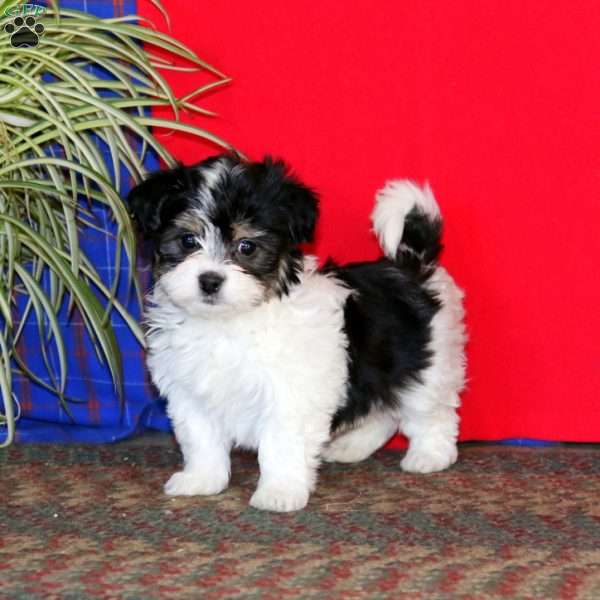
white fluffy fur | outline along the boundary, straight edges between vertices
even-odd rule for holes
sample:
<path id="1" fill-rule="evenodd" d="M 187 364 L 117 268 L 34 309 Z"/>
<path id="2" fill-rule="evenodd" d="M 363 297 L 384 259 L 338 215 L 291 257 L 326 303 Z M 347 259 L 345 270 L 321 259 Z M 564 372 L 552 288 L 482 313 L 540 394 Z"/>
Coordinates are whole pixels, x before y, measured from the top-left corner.
<path id="1" fill-rule="evenodd" d="M 236 265 L 219 263 L 202 254 L 196 254 L 180 264 L 162 277 L 161 283 L 158 288 L 162 289 L 173 304 L 193 315 L 212 318 L 218 314 L 230 314 L 240 310 L 244 310 L 261 302 L 264 295 L 264 290 L 253 277 L 246 273 Z M 218 304 L 212 305 L 205 302 L 199 297 L 198 288 L 198 278 L 201 274 L 210 271 L 223 275 L 225 279 L 220 291 L 220 299 Z"/>
<path id="2" fill-rule="evenodd" d="M 392 260 L 396 258 L 397 250 L 400 245 L 404 229 L 404 220 L 413 207 L 417 207 L 423 213 L 433 218 L 439 217 L 440 213 L 438 205 L 427 182 L 422 188 L 410 180 L 391 180 L 376 194 L 376 204 L 371 217 L 373 228 L 378 238 L 385 255 Z"/>
<path id="3" fill-rule="evenodd" d="M 257 508 L 280 511 L 304 508 L 315 485 L 319 458 L 350 462 L 365 459 L 400 429 L 410 440 L 409 449 L 401 464 L 404 470 L 425 473 L 446 468 L 457 459 L 458 395 L 464 384 L 464 340 L 462 293 L 445 270 L 439 267 L 427 283 L 443 303 L 432 323 L 432 364 L 422 375 L 422 382 L 399 392 L 400 410 L 372 413 L 356 426 L 330 440 L 331 417 L 344 402 L 347 377 L 347 359 L 343 309 L 349 291 L 332 277 L 317 273 L 314 260 L 307 258 L 300 284 L 291 289 L 290 295 L 260 303 L 260 285 L 241 271 L 198 252 L 159 279 L 151 298 L 147 315 L 150 372 L 161 394 L 168 399 L 168 412 L 184 456 L 184 470 L 173 475 L 165 485 L 167 495 L 217 494 L 227 487 L 230 476 L 230 451 L 233 445 L 258 450 L 261 478 L 250 503 Z M 391 182 L 378 195 L 373 217 L 374 228 L 388 257 L 396 254 L 406 215 L 415 204 L 430 215 L 440 214 L 429 188 L 420 189 L 411 182 Z M 208 305 L 198 297 L 197 278 L 206 269 L 226 274 L 220 305 Z"/>
<path id="4" fill-rule="evenodd" d="M 214 203 L 214 198 L 211 192 L 217 185 L 223 176 L 227 172 L 227 168 L 222 160 L 217 160 L 213 166 L 204 168 L 202 172 L 205 183 L 199 190 L 199 199 L 205 211 L 211 207 Z"/>
<path id="5" fill-rule="evenodd" d="M 426 473 L 445 469 L 457 460 L 458 417 L 456 410 L 460 403 L 459 394 L 465 385 L 465 361 L 464 350 L 466 335 L 464 324 L 463 293 L 444 268 L 438 267 L 427 283 L 428 288 L 436 292 L 442 306 L 432 320 L 432 340 L 430 346 L 432 353 L 432 365 L 421 374 L 422 383 L 401 394 L 400 429 L 410 441 L 409 448 L 401 464 L 402 468 L 407 471 Z"/>
<path id="6" fill-rule="evenodd" d="M 340 433 L 323 449 L 323 459 L 329 462 L 341 462 L 350 463 L 362 461 L 386 443 L 399 429 L 399 416 L 389 411 L 374 411 L 349 430 Z"/>
<path id="7" fill-rule="evenodd" d="M 297 510 L 306 505 L 310 491 L 314 488 L 321 449 L 328 439 L 331 417 L 344 399 L 347 372 L 345 338 L 343 334 L 343 307 L 348 291 L 333 279 L 317 273 L 312 260 L 298 285 L 289 296 L 264 303 L 251 310 L 208 318 L 193 315 L 173 303 L 159 280 L 152 298 L 148 318 L 149 367 L 154 381 L 162 395 L 168 398 L 168 411 L 184 456 L 184 469 L 169 480 L 165 487 L 166 493 L 176 495 L 213 494 L 225 489 L 229 480 L 229 450 L 235 445 L 258 450 L 261 477 L 250 504 L 258 508 L 282 511 Z"/>

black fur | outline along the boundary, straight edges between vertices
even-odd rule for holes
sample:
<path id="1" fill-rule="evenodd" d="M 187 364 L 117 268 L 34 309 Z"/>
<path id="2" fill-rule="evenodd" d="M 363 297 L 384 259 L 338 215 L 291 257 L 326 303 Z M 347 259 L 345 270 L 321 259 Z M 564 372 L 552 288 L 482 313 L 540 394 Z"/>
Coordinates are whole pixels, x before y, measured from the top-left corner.
<path id="1" fill-rule="evenodd" d="M 160 234 L 173 220 L 177 215 L 188 207 L 190 202 L 189 197 L 192 191 L 202 185 L 203 178 L 198 168 L 179 166 L 173 169 L 154 173 L 131 190 L 126 198 L 126 202 L 139 229 L 145 236 L 151 238 Z"/>
<path id="2" fill-rule="evenodd" d="M 430 365 L 431 352 L 427 349 L 431 339 L 430 323 L 440 306 L 438 300 L 418 282 L 411 270 L 405 270 L 386 258 L 379 261 L 338 266 L 331 262 L 325 265 L 324 271 L 333 274 L 353 291 L 345 306 L 345 328 L 349 343 L 348 354 L 349 377 L 346 404 L 334 416 L 331 427 L 332 431 L 344 425 L 350 425 L 358 419 L 367 415 L 375 405 L 388 408 L 396 405 L 397 399 L 393 392 L 419 380 L 419 374 Z"/>
<path id="3" fill-rule="evenodd" d="M 436 266 L 442 250 L 441 238 L 442 234 L 442 220 L 438 217 L 433 219 L 415 207 L 408 213 L 405 220 L 402 241 L 397 251 L 396 260 L 398 266 L 411 273 L 422 281 L 431 275 Z"/>
<path id="4" fill-rule="evenodd" d="M 263 281 L 266 288 L 279 295 L 287 293 L 291 285 L 297 284 L 302 264 L 302 254 L 297 245 L 312 240 L 318 214 L 318 201 L 315 193 L 290 174 L 283 162 L 266 157 L 262 162 L 247 162 L 234 155 L 223 155 L 210 158 L 191 167 L 179 166 L 173 169 L 153 174 L 129 193 L 127 201 L 135 221 L 144 235 L 155 240 L 158 274 L 172 267 L 188 255 L 189 251 L 180 247 L 178 241 L 186 232 L 176 220 L 194 209 L 205 211 L 207 220 L 219 229 L 223 243 L 228 246 L 229 256 L 245 270 Z M 243 226 L 258 233 L 253 238 L 258 247 L 257 253 L 248 259 L 236 253 L 236 229 Z M 205 173 L 218 162 L 223 173 L 209 193 L 212 200 L 209 205 L 203 205 L 200 192 L 208 180 Z M 201 224 L 189 232 L 200 234 Z"/>
<path id="5" fill-rule="evenodd" d="M 423 284 L 434 271 L 442 249 L 441 241 L 442 225 L 441 217 L 432 218 L 415 207 L 409 212 L 404 223 L 403 236 L 394 260 L 384 259 L 376 261 L 338 266 L 329 261 L 324 270 L 334 275 L 353 291 L 345 306 L 345 330 L 348 340 L 348 364 L 349 372 L 346 403 L 334 416 L 331 426 L 332 432 L 341 427 L 351 425 L 376 407 L 393 408 L 398 404 L 398 393 L 412 383 L 419 382 L 421 373 L 430 365 L 431 320 L 440 308 L 440 301 Z"/>
<path id="6" fill-rule="evenodd" d="M 288 241 L 295 245 L 312 240 L 318 214 L 318 201 L 315 193 L 291 175 L 282 161 L 267 157 L 261 162 L 245 162 L 234 155 L 215 156 L 190 167 L 180 166 L 170 170 L 157 172 L 131 190 L 126 201 L 142 233 L 149 236 L 161 233 L 181 211 L 193 207 L 195 202 L 194 193 L 200 189 L 205 181 L 203 171 L 218 161 L 226 162 L 228 170 L 213 193 L 216 209 L 210 216 L 213 223 L 218 224 L 226 236 L 233 223 L 247 220 L 255 226 L 287 235 Z"/>
<path id="7" fill-rule="evenodd" d="M 233 172 L 231 176 L 224 179 L 214 193 L 218 211 L 212 222 L 226 224 L 237 221 L 249 220 L 254 226 L 272 232 L 276 232 L 287 238 L 288 242 L 294 245 L 312 241 L 318 215 L 318 201 L 315 193 L 290 174 L 283 162 L 267 157 L 261 162 L 245 163 L 243 169 Z"/>

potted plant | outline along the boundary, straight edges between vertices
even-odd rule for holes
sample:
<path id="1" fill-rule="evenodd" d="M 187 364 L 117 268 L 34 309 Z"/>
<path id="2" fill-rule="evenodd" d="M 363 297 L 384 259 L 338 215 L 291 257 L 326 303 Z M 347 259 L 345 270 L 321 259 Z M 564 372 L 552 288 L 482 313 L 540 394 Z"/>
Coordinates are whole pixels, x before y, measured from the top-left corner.
<path id="1" fill-rule="evenodd" d="M 14 381 L 26 378 L 41 393 L 53 397 L 66 419 L 76 420 L 73 408 L 90 399 L 73 396 L 68 386 L 73 350 L 68 334 L 76 315 L 97 360 L 105 365 L 116 394 L 122 404 L 123 360 L 115 320 L 128 330 L 140 346 L 144 343 L 138 320 L 141 291 L 133 272 L 137 253 L 136 238 L 129 215 L 121 199 L 124 188 L 143 177 L 150 163 L 172 165 L 176 162 L 154 133 L 156 128 L 184 132 L 227 148 L 229 144 L 206 130 L 184 124 L 179 118 L 183 110 L 213 116 L 196 104 L 198 97 L 228 83 L 228 78 L 169 35 L 142 24 L 137 16 L 103 17 L 58 6 L 55 0 L 46 7 L 0 0 L 0 420 L 5 434 L 0 441 L 5 446 L 13 441 L 19 404 Z M 171 68 L 211 74 L 211 81 L 183 96 L 176 96 L 161 73 Z M 98 234 L 111 249 L 109 265 L 97 265 L 88 237 Z M 157 118 L 149 113 L 155 107 L 167 107 L 172 118 Z"/>

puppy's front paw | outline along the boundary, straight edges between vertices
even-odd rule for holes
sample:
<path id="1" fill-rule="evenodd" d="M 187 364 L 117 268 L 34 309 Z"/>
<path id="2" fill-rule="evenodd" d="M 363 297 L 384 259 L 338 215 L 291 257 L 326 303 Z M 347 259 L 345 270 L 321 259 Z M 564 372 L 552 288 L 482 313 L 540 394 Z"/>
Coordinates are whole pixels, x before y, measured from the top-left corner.
<path id="1" fill-rule="evenodd" d="M 288 512 L 300 510 L 306 506 L 309 498 L 309 494 L 308 490 L 287 488 L 283 486 L 271 485 L 260 485 L 251 498 L 250 505 L 258 509 L 279 512 Z"/>
<path id="2" fill-rule="evenodd" d="M 224 477 L 208 477 L 202 474 L 181 471 L 172 475 L 165 485 L 164 490 L 167 495 L 173 496 L 212 495 L 218 494 L 226 488 L 228 484 L 228 478 Z"/>
<path id="3" fill-rule="evenodd" d="M 447 447 L 439 448 L 418 448 L 420 449 L 409 448 L 405 456 L 401 462 L 401 467 L 404 471 L 424 474 L 444 470 L 456 462 L 458 453 L 455 445 L 448 445 Z"/>

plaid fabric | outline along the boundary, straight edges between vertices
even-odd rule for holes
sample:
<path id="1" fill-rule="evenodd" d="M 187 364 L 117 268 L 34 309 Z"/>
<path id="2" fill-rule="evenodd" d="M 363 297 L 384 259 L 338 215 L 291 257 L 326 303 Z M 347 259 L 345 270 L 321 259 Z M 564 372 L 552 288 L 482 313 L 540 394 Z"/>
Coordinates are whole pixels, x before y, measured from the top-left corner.
<path id="1" fill-rule="evenodd" d="M 121 317 L 114 311 L 111 317 L 123 359 L 124 387 L 124 408 L 122 409 L 113 385 L 108 367 L 101 362 L 85 329 L 81 314 L 76 309 L 68 317 L 66 307 L 59 316 L 68 355 L 68 378 L 66 395 L 82 401 L 68 404 L 75 419 L 72 420 L 60 406 L 56 396 L 25 377 L 16 376 L 14 388 L 22 415 L 17 424 L 17 441 L 105 442 L 119 440 L 150 425 L 166 431 L 170 426 L 164 412 L 164 405 L 158 398 L 148 379 L 144 364 L 143 350 Z M 107 285 L 113 281 L 116 249 L 113 237 L 90 227 L 82 231 L 81 244 Z M 60 7 L 87 11 L 101 17 L 136 13 L 136 0 L 62 0 Z M 34 315 L 30 315 L 18 348 L 29 367 L 42 379 L 49 383 L 48 375 L 39 349 L 40 339 Z M 123 275 L 118 295 L 120 300 L 136 317 L 140 316 L 139 306 L 124 284 L 129 266 L 123 255 L 122 265 Z M 105 209 L 96 205 L 93 209 L 100 225 L 110 233 L 116 229 Z M 150 277 L 149 262 L 145 260 L 142 247 L 139 269 L 143 285 L 148 286 Z M 58 373 L 58 360 L 53 348 L 48 347 L 48 355 L 53 369 Z M 150 170 L 158 167 L 158 160 L 149 155 L 146 166 Z M 131 186 L 123 172 L 123 194 Z M 98 140 L 98 145 L 105 154 L 109 150 Z"/>

